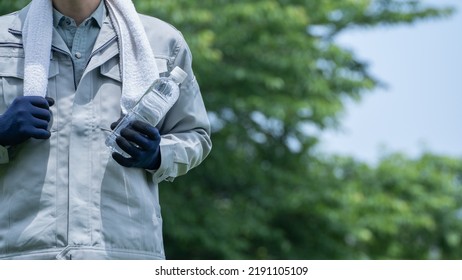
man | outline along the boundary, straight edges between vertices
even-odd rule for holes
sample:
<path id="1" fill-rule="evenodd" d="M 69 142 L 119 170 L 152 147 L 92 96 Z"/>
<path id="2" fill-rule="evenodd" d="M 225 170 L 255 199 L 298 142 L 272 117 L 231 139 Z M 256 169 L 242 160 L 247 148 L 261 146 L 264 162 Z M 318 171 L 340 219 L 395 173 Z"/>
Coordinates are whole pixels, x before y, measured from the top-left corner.
<path id="1" fill-rule="evenodd" d="M 181 34 L 171 26 L 157 19 L 141 15 L 133 16 L 134 8 L 130 0 L 35 0 L 21 11 L 0 18 L 0 197 L 0 259 L 164 259 L 162 224 L 158 194 L 158 184 L 163 180 L 171 181 L 202 162 L 211 150 L 210 127 L 200 92 L 191 67 L 191 53 Z M 189 75 L 182 84 L 180 98 L 156 127 L 142 122 L 133 123 L 123 131 L 116 143 L 132 157 L 126 158 L 112 152 L 103 144 L 118 120 L 132 106 L 134 90 L 127 90 L 137 75 L 149 81 L 157 75 L 165 75 L 178 65 Z M 135 36 L 140 30 L 130 30 L 137 22 L 143 29 L 139 38 L 125 40 L 127 36 Z M 42 18 L 48 11 L 50 5 L 50 23 Z M 140 47 L 139 41 L 147 38 L 146 43 Z M 134 49 L 134 56 L 129 55 L 130 49 Z"/>

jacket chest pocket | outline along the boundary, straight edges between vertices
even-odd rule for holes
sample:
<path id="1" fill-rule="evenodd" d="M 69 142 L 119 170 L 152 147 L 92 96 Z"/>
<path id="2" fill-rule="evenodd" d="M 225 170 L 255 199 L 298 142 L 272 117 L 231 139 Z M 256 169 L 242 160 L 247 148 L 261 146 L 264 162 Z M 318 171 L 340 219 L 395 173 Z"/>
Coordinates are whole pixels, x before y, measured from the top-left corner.
<path id="1" fill-rule="evenodd" d="M 99 128 L 108 134 L 111 132 L 110 125 L 114 122 L 118 120 L 121 114 L 120 103 L 120 99 L 122 91 L 122 86 L 119 62 L 119 58 L 117 55 L 100 66 L 98 78 L 94 80 L 97 90 L 95 94 L 95 100 L 97 103 L 98 113 L 94 116 L 99 119 Z"/>
<path id="2" fill-rule="evenodd" d="M 8 107 L 13 102 L 16 97 L 23 95 L 24 71 L 24 58 L 11 56 L 12 57 L 0 57 L 0 105 L 0 113 L 4 113 Z M 49 96 L 56 99 L 57 94 L 55 77 L 59 74 L 59 69 L 57 61 L 50 61 L 49 76 L 47 94 Z"/>

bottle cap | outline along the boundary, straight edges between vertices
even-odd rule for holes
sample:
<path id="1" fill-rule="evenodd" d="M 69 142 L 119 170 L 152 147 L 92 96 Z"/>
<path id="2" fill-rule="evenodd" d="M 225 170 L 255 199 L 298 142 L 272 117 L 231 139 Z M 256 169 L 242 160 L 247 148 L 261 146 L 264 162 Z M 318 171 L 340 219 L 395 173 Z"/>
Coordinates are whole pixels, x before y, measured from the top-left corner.
<path id="1" fill-rule="evenodd" d="M 171 71 L 170 75 L 174 81 L 178 84 L 182 83 L 186 78 L 189 75 L 179 67 L 177 66 Z"/>

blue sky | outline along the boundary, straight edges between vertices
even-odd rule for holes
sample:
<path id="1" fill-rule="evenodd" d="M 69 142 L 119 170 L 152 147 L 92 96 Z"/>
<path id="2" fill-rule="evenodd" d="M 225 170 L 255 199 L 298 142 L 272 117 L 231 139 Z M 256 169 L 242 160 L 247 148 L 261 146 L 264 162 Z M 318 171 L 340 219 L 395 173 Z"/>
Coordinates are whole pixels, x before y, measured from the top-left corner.
<path id="1" fill-rule="evenodd" d="M 383 27 L 351 31 L 340 36 L 338 40 L 340 44 L 353 50 L 358 57 L 370 63 L 370 70 L 374 75 L 387 84 L 387 88 L 378 90 L 365 94 L 361 102 L 348 104 L 347 111 L 343 118 L 340 130 L 324 133 L 320 147 L 322 151 L 353 156 L 374 164 L 383 152 L 401 152 L 415 157 L 425 151 L 429 151 L 440 154 L 458 157 L 462 156 L 462 73 L 462 0 L 426 0 L 421 2 L 439 6 L 454 6 L 457 10 L 452 17 L 435 20 L 429 20 L 406 26 Z"/>

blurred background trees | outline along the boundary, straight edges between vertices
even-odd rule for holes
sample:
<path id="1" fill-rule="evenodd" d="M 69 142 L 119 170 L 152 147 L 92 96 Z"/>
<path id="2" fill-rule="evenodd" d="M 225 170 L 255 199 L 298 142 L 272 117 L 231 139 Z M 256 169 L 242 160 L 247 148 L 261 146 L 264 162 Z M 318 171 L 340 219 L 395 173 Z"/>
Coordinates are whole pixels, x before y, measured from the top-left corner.
<path id="1" fill-rule="evenodd" d="M 381 25 L 408 24 L 423 20 L 451 15 L 451 10 L 423 6 L 419 1 L 403 0 L 352 0 L 348 1 L 326 0 L 212 0 L 176 0 L 162 1 L 134 0 L 139 11 L 166 20 L 182 31 L 194 54 L 194 67 L 212 123 L 214 148 L 208 159 L 198 168 L 170 183 L 162 183 L 161 190 L 167 256 L 172 259 L 401 259 L 462 258 L 461 240 L 462 220 L 462 160 L 429 154 L 414 158 L 392 153 L 385 156 L 375 166 L 347 157 L 321 154 L 316 151 L 319 132 L 339 126 L 346 100 L 360 101 L 361 97 L 380 85 L 380 80 L 369 73 L 366 61 L 361 61 L 350 51 L 336 44 L 335 36 L 351 28 L 363 28 Z M 2 14 L 19 8 L 29 1 L 0 1 Z"/>

